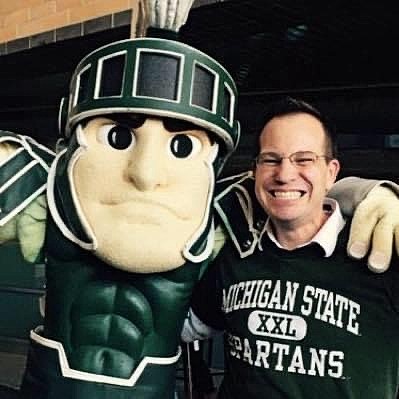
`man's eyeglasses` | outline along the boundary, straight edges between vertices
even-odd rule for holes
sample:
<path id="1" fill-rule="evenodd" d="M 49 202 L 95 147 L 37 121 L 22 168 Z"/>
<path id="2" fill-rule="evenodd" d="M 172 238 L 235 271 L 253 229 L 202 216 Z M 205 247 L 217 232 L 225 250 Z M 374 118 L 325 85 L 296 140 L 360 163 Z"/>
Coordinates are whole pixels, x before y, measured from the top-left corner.
<path id="1" fill-rule="evenodd" d="M 281 156 L 280 154 L 273 152 L 265 152 L 258 155 L 255 159 L 257 166 L 264 167 L 273 167 L 277 166 L 281 164 L 283 159 L 289 159 L 291 163 L 297 167 L 302 167 L 300 168 L 308 167 L 314 165 L 316 161 L 320 158 L 324 158 L 330 161 L 332 158 L 326 155 L 319 155 L 311 151 L 299 151 L 286 156 Z"/>

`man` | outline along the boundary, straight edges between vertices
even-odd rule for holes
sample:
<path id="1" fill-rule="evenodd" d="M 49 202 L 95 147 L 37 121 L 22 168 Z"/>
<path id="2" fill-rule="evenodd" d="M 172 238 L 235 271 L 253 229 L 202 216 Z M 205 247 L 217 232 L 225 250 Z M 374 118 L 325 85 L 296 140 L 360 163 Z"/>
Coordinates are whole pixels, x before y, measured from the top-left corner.
<path id="1" fill-rule="evenodd" d="M 189 320 L 185 322 L 182 336 L 184 340 L 199 339 L 221 331 L 225 331 L 225 377 L 220 389 L 219 398 L 280 398 L 305 399 L 325 397 L 336 399 L 349 398 L 396 398 L 399 383 L 398 372 L 399 347 L 396 342 L 399 328 L 398 298 L 399 269 L 393 266 L 385 274 L 373 275 L 361 262 L 347 257 L 345 246 L 348 236 L 348 227 L 336 202 L 325 197 L 335 180 L 340 166 L 336 158 L 334 138 L 328 123 L 319 112 L 307 103 L 287 98 L 270 109 L 259 137 L 259 145 L 255 169 L 255 191 L 258 202 L 268 218 L 250 256 L 241 256 L 232 240 L 226 244 L 194 290 Z"/>

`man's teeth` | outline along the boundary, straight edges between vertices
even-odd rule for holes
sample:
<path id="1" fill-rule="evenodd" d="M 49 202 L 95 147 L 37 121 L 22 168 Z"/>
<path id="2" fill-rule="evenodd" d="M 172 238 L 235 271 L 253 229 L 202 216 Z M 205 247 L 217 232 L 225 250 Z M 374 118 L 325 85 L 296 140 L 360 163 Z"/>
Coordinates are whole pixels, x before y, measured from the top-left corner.
<path id="1" fill-rule="evenodd" d="M 273 193 L 274 197 L 281 199 L 297 199 L 301 197 L 302 196 L 302 192 L 300 191 L 274 191 Z"/>

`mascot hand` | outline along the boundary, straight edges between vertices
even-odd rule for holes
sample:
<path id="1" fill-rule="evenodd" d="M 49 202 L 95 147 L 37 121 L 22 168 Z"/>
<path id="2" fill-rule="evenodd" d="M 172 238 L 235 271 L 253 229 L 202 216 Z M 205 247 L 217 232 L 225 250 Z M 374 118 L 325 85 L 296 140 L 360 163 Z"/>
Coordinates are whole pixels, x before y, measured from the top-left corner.
<path id="1" fill-rule="evenodd" d="M 20 243 L 21 251 L 25 260 L 32 263 L 38 261 L 40 257 L 42 248 L 44 243 L 47 211 L 46 200 L 46 195 L 42 195 L 37 198 L 18 215 L 16 223 L 17 237 Z"/>
<path id="2" fill-rule="evenodd" d="M 395 240 L 396 252 L 399 253 L 399 199 L 395 193 L 387 187 L 377 186 L 371 190 L 365 199 L 360 203 L 355 212 L 353 217 L 348 245 L 348 252 L 349 256 L 359 259 L 364 257 L 368 252 L 371 243 L 371 251 L 368 258 L 368 266 L 371 271 L 378 273 L 386 271 L 389 266 L 392 255 L 392 247 L 394 236 Z"/>

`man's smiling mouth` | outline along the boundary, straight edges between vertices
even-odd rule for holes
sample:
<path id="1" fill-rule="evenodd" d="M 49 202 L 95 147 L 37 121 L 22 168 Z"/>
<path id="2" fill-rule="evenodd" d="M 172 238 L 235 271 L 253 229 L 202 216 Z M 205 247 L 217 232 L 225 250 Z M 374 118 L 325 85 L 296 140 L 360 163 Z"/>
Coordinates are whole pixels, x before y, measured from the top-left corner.
<path id="1" fill-rule="evenodd" d="M 281 199 L 293 200 L 298 199 L 305 195 L 306 192 L 301 190 L 284 191 L 274 190 L 269 191 L 269 192 L 274 198 Z"/>

